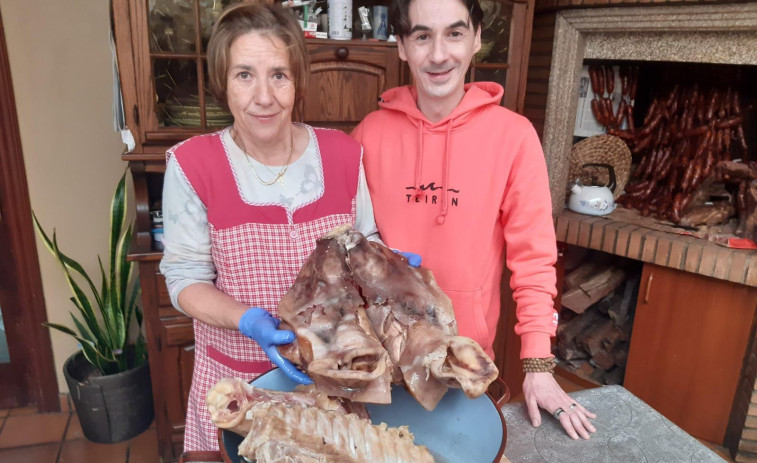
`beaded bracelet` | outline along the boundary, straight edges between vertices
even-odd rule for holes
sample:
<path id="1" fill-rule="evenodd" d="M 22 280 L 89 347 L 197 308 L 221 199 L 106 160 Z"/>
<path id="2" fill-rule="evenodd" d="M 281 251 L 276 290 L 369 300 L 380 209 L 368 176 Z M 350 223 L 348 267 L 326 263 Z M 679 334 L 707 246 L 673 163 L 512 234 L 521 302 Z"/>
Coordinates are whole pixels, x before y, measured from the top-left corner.
<path id="1" fill-rule="evenodd" d="M 556 364 L 556 360 L 553 356 L 548 358 L 526 358 L 522 359 L 523 365 L 523 370 L 525 373 L 534 372 L 545 372 L 554 373 L 554 369 Z"/>

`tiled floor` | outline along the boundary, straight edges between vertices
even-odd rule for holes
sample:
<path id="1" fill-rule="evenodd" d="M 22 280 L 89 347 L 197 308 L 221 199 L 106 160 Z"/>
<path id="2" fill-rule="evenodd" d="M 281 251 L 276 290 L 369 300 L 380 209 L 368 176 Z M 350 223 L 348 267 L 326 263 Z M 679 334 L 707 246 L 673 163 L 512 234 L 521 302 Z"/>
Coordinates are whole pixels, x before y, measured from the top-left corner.
<path id="1" fill-rule="evenodd" d="M 68 395 L 61 395 L 61 413 L 39 414 L 35 408 L 24 408 L 0 410 L 0 463 L 73 463 L 96 462 L 123 463 L 158 463 L 157 435 L 154 424 L 145 432 L 127 441 L 113 444 L 100 444 L 89 441 L 84 436 L 77 416 L 69 402 Z"/>

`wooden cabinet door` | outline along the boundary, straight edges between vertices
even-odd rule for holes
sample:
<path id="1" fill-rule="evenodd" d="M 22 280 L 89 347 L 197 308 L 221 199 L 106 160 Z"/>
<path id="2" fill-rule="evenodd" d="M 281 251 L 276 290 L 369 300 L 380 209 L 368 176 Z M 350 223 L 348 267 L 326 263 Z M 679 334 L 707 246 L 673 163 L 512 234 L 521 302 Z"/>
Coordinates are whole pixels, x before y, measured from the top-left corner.
<path id="1" fill-rule="evenodd" d="M 166 382 L 163 386 L 166 388 L 165 401 L 166 412 L 171 430 L 171 441 L 174 458 L 182 453 L 186 411 L 191 384 L 194 362 L 194 348 L 193 325 L 191 319 L 177 319 L 165 322 L 163 326 L 163 338 L 165 345 L 163 349 L 163 360 Z"/>
<path id="2" fill-rule="evenodd" d="M 175 461 L 182 454 L 186 407 L 191 382 L 194 359 L 194 344 L 192 320 L 174 309 L 171 305 L 164 278 L 159 272 L 157 259 L 140 261 L 140 280 L 142 288 L 142 301 L 150 367 L 158 440 L 159 454 L 163 462 Z"/>
<path id="3" fill-rule="evenodd" d="M 757 297 L 757 289 L 645 263 L 643 270 L 624 384 L 626 388 L 676 424 L 695 437 L 718 443 L 723 441 L 749 337 L 752 330 Z"/>
<path id="4" fill-rule="evenodd" d="M 499 83 L 504 87 L 503 106 L 514 111 L 522 114 L 524 109 L 525 90 L 533 20 L 533 15 L 535 0 L 495 0 L 482 3 L 484 19 L 481 25 L 481 50 L 474 56 L 469 75 L 469 81 L 491 81 Z"/>
<path id="5" fill-rule="evenodd" d="M 308 48 L 311 60 L 311 71 L 302 111 L 302 120 L 315 126 L 338 128 L 348 132 L 362 120 L 364 116 L 378 108 L 378 99 L 384 91 L 400 84 L 399 60 L 395 44 L 328 41 L 308 41 Z"/>

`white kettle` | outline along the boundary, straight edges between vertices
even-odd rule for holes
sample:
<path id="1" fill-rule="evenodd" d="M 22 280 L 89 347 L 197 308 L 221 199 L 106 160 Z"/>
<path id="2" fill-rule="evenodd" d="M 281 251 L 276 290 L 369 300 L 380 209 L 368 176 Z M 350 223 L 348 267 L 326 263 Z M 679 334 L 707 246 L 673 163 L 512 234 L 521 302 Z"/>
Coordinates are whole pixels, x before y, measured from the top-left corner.
<path id="1" fill-rule="evenodd" d="M 592 185 L 584 186 L 577 180 L 575 185 L 571 189 L 571 193 L 568 203 L 568 208 L 573 211 L 584 214 L 598 216 L 606 215 L 614 211 L 616 206 L 613 193 L 616 185 L 616 180 L 614 168 L 610 164 L 589 163 L 583 165 L 582 168 L 589 167 L 600 167 L 607 168 L 609 172 L 609 183 L 607 186 L 597 185 L 596 177 L 593 176 Z"/>

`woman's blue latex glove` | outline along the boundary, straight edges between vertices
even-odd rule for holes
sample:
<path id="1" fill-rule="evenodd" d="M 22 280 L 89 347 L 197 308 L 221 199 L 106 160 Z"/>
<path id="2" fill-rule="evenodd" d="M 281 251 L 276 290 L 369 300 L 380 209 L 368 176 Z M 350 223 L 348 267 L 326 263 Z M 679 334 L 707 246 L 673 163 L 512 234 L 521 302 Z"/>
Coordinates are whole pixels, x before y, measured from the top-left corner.
<path id="1" fill-rule="evenodd" d="M 301 384 L 309 384 L 313 382 L 307 375 L 299 370 L 279 353 L 275 346 L 289 344 L 295 340 L 295 334 L 291 331 L 277 329 L 281 321 L 274 317 L 266 310 L 256 307 L 252 307 L 243 314 L 239 322 L 239 331 L 257 342 L 272 362 L 277 366 L 292 380 Z"/>
<path id="2" fill-rule="evenodd" d="M 410 266 L 415 268 L 420 266 L 422 262 L 422 259 L 420 255 L 415 253 L 409 252 L 404 252 L 394 249 L 393 250 L 394 252 L 399 254 L 403 256 L 407 259 Z"/>

